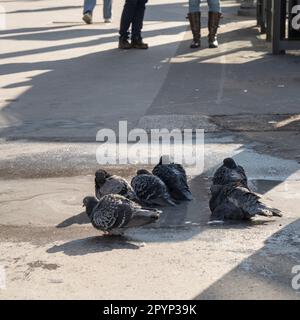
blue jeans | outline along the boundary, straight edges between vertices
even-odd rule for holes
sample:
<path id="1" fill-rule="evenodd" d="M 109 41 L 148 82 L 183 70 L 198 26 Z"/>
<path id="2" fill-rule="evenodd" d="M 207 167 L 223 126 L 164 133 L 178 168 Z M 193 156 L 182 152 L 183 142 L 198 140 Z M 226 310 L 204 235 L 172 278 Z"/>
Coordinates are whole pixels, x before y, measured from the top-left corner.
<path id="1" fill-rule="evenodd" d="M 104 19 L 111 19 L 112 15 L 112 0 L 103 0 L 103 15 Z M 89 12 L 93 12 L 94 9 L 96 5 L 96 0 L 84 0 L 84 9 L 83 11 L 84 13 Z"/>
<path id="2" fill-rule="evenodd" d="M 201 0 L 189 0 L 189 13 L 196 12 L 202 11 L 201 10 L 201 5 L 200 7 Z M 207 2 L 209 7 L 209 11 L 212 12 L 221 12 L 220 4 L 220 0 L 207 0 Z"/>

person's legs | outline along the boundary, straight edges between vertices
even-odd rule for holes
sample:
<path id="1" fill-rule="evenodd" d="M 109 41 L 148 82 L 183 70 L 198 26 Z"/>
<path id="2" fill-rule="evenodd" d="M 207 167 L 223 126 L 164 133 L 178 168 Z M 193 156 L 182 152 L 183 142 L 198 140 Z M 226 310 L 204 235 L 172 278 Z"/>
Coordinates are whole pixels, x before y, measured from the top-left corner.
<path id="1" fill-rule="evenodd" d="M 90 24 L 92 23 L 92 17 L 93 11 L 96 5 L 96 0 L 84 0 L 83 15 L 83 17 L 82 18 L 85 23 Z"/>
<path id="2" fill-rule="evenodd" d="M 214 12 L 221 13 L 221 11 L 220 0 L 207 0 L 209 9 L 209 12 Z"/>
<path id="3" fill-rule="evenodd" d="M 200 0 L 189 0 L 189 13 L 198 12 L 200 12 L 201 11 L 200 6 Z"/>
<path id="4" fill-rule="evenodd" d="M 88 12 L 92 13 L 96 5 L 96 0 L 84 0 L 84 4 L 83 13 L 84 14 Z"/>
<path id="5" fill-rule="evenodd" d="M 138 0 L 132 22 L 132 39 L 141 39 L 141 31 L 143 27 L 144 14 L 145 12 L 146 4 L 148 0 Z"/>
<path id="6" fill-rule="evenodd" d="M 120 28 L 119 32 L 120 36 L 120 38 L 127 39 L 128 39 L 129 33 L 129 28 L 133 20 L 138 0 L 126 0 L 121 17 Z"/>
<path id="7" fill-rule="evenodd" d="M 218 48 L 217 31 L 218 29 L 221 16 L 220 0 L 207 0 L 209 8 L 208 21 L 208 26 L 209 34 L 208 36 L 209 48 Z"/>
<path id="8" fill-rule="evenodd" d="M 110 20 L 112 17 L 112 0 L 103 0 L 103 16 L 105 20 Z"/>
<path id="9" fill-rule="evenodd" d="M 190 27 L 193 35 L 193 40 L 190 46 L 192 48 L 199 48 L 201 45 L 200 38 L 201 40 L 201 19 L 200 4 L 200 0 L 189 0 L 189 9 L 188 18 L 190 23 Z"/>

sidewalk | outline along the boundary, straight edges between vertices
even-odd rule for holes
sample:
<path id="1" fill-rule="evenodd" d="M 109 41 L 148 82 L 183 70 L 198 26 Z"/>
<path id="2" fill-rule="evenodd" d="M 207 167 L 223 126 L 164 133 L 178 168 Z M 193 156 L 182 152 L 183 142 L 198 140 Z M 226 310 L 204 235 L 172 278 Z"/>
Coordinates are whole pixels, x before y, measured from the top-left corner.
<path id="1" fill-rule="evenodd" d="M 145 21 L 144 36 L 151 49 L 144 51 L 121 51 L 117 49 L 118 23 L 123 1 L 114 0 L 114 21 L 109 26 L 101 22 L 102 2 L 98 4 L 93 26 L 81 23 L 81 1 L 47 0 L 35 2 L 6 2 L 8 29 L 0 31 L 1 50 L 0 55 L 0 242 L 0 263 L 7 269 L 7 289 L 0 291 L 0 299 L 18 298 L 151 299 L 241 299 L 300 299 L 291 286 L 291 267 L 300 263 L 299 244 L 299 184 L 300 176 L 299 107 L 300 101 L 299 86 L 300 54 L 295 52 L 282 56 L 269 56 L 267 45 L 256 29 L 254 19 L 235 15 L 239 5 L 234 1 L 223 1 L 224 17 L 220 31 L 220 47 L 215 50 L 207 49 L 207 9 L 204 5 L 203 36 L 203 49 L 194 51 L 189 50 L 190 34 L 185 16 L 187 9 L 186 3 L 178 0 L 149 2 Z M 104 238 L 89 225 L 81 206 L 82 197 L 93 192 L 93 173 L 98 167 L 95 157 L 97 131 L 102 128 L 116 129 L 119 120 L 127 120 L 129 128 L 198 128 L 205 129 L 205 167 L 203 173 L 189 176 L 195 201 L 166 211 L 157 227 L 132 231 L 126 240 L 109 240 Z M 232 155 L 245 167 L 254 189 L 262 194 L 267 201 L 284 212 L 283 219 L 259 219 L 249 224 L 238 224 L 215 228 L 208 227 L 209 212 L 208 205 L 210 177 L 223 158 Z M 112 166 L 109 170 L 129 178 L 135 173 L 137 166 Z"/>

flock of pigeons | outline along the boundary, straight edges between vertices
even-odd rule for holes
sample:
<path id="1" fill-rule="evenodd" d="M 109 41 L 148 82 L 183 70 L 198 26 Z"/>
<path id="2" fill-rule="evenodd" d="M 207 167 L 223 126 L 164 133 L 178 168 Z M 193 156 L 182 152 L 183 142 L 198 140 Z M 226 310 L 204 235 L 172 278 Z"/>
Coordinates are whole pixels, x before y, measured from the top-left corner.
<path id="1" fill-rule="evenodd" d="M 175 206 L 182 201 L 191 201 L 193 197 L 188 185 L 186 172 L 182 165 L 165 161 L 165 157 L 161 157 L 159 163 L 153 168 L 152 173 L 144 169 L 138 170 L 136 176 L 132 178 L 131 183 L 122 177 L 110 174 L 102 169 L 95 172 L 95 197 L 85 197 L 83 201 L 88 217 L 95 228 L 112 235 L 120 235 L 127 229 L 140 227 L 158 220 L 162 211 L 158 210 L 155 206 Z M 223 160 L 223 165 L 215 173 L 212 182 L 209 206 L 212 213 L 210 223 L 220 223 L 227 219 L 234 219 L 239 220 L 252 218 L 256 215 L 271 216 L 281 216 L 280 211 L 269 207 L 262 203 L 259 196 L 251 191 L 248 185 L 247 177 L 243 168 L 235 163 L 231 157 Z"/>

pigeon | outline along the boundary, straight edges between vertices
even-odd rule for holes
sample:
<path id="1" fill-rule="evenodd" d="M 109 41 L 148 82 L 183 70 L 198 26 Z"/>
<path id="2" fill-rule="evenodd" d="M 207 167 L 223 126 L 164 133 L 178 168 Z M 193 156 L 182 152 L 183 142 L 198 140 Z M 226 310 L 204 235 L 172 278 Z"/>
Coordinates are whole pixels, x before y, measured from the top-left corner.
<path id="1" fill-rule="evenodd" d="M 210 189 L 211 191 L 211 197 L 209 201 L 209 207 L 212 214 L 210 220 L 208 224 L 220 224 L 224 223 L 224 220 L 242 220 L 246 219 L 246 217 L 242 210 L 227 199 L 225 193 L 221 191 L 223 191 L 224 186 L 220 185 L 212 185 Z"/>
<path id="2" fill-rule="evenodd" d="M 176 204 L 172 199 L 164 182 L 158 177 L 154 175 L 150 172 L 146 170 L 142 169 L 137 171 L 137 175 L 132 179 L 131 184 L 132 187 L 139 200 L 146 204 L 151 205 L 162 205 L 160 206 L 170 205 L 175 206 Z"/>
<path id="3" fill-rule="evenodd" d="M 231 158 L 227 158 L 223 160 L 223 165 L 217 169 L 213 177 L 213 184 L 216 185 L 224 185 L 232 183 L 238 183 L 240 184 L 249 190 L 250 190 L 248 186 L 248 181 L 244 168 L 241 166 L 236 164 L 234 160 Z"/>
<path id="4" fill-rule="evenodd" d="M 269 217 L 274 216 L 281 217 L 282 215 L 280 210 L 270 207 L 263 203 L 259 195 L 250 191 L 245 187 L 241 184 L 236 184 L 235 182 L 227 185 L 212 185 L 211 190 L 211 198 L 209 202 L 209 206 L 212 213 L 211 221 L 223 221 L 227 219 L 234 220 L 241 220 L 250 219 L 256 215 L 260 215 Z"/>
<path id="5" fill-rule="evenodd" d="M 170 193 L 171 197 L 177 200 L 192 200 L 193 198 L 187 182 L 187 178 L 185 170 L 182 165 L 174 163 L 169 163 L 167 164 L 163 163 L 163 157 L 161 157 L 159 163 L 153 168 L 152 173 L 160 178 L 167 186 Z"/>
<path id="6" fill-rule="evenodd" d="M 95 228 L 111 235 L 122 235 L 127 229 L 140 227 L 154 222 L 160 218 L 161 211 L 154 209 L 144 208 L 140 205 L 121 195 L 115 194 L 108 194 L 100 198 L 100 200 L 94 197 L 85 197 L 83 200 L 83 206 L 85 206 L 87 214 L 94 228 Z"/>
<path id="7" fill-rule="evenodd" d="M 131 200 L 137 200 L 137 198 L 132 188 L 128 182 L 127 181 L 127 180 L 122 177 L 115 175 L 111 175 L 104 170 L 102 169 L 101 169 L 96 171 L 95 176 L 95 194 L 98 199 L 99 199 L 103 196 L 109 194 L 119 194 Z"/>

